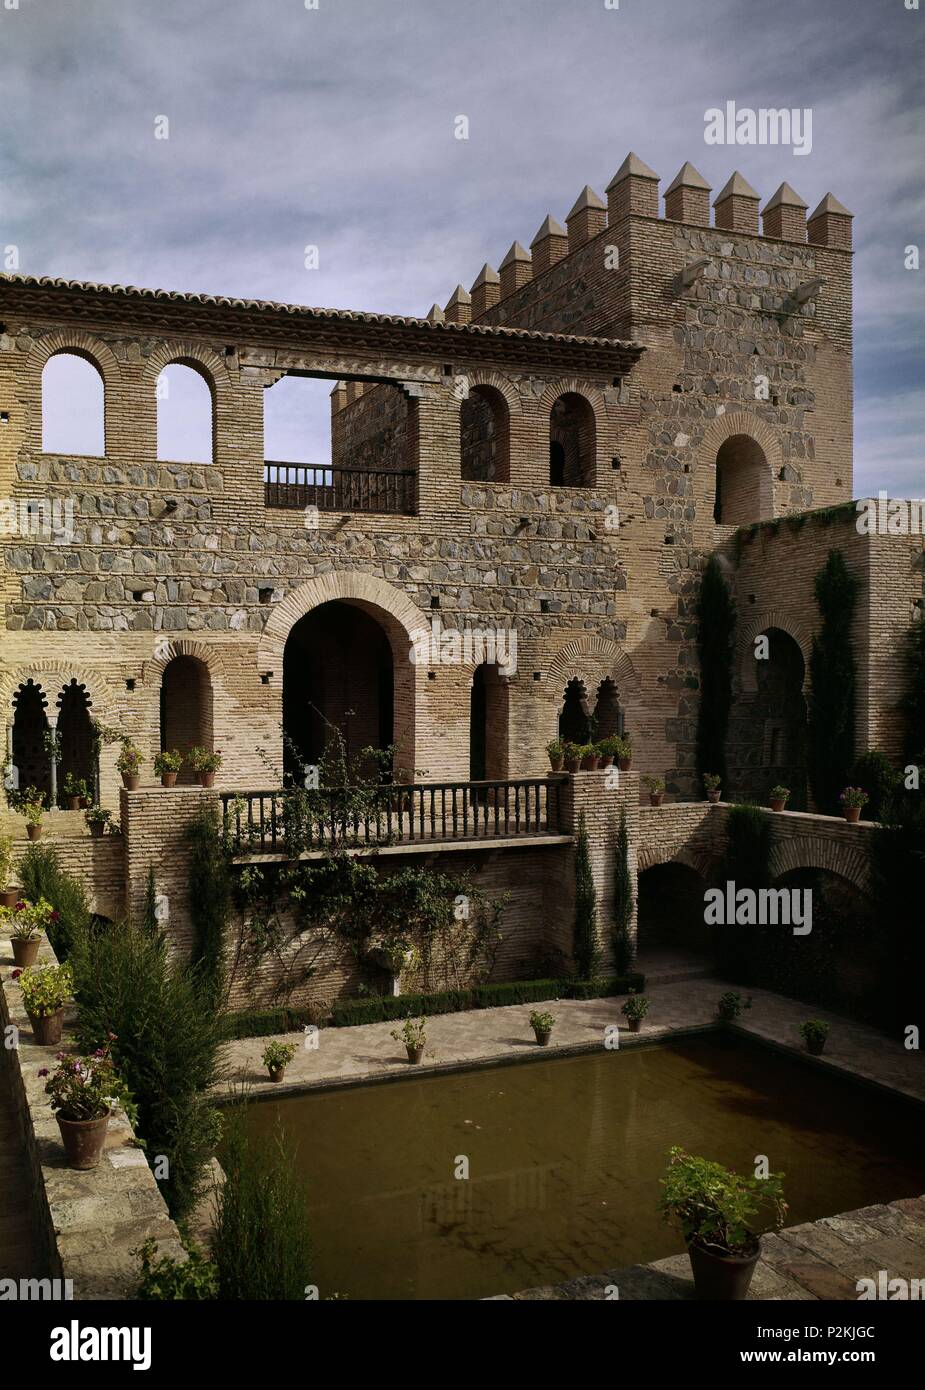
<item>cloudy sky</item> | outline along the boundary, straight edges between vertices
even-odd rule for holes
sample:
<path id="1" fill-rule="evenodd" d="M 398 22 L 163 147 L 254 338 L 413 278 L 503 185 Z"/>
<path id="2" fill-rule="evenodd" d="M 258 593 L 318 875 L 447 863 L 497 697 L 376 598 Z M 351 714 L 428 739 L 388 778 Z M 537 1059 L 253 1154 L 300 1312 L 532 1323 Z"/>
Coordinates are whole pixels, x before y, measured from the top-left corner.
<path id="1" fill-rule="evenodd" d="M 907 0 L 620 0 L 616 9 L 603 0 L 316 0 L 179 0 L 0 0 L 0 247 L 17 246 L 21 272 L 402 313 L 425 313 L 432 301 L 445 302 L 458 280 L 468 288 L 485 259 L 496 266 L 515 237 L 528 246 L 547 211 L 562 219 L 586 181 L 601 193 L 630 148 L 661 174 L 663 192 L 684 160 L 691 159 L 717 191 L 737 165 L 765 200 L 786 178 L 812 207 L 830 189 L 855 215 L 856 358 L 855 491 L 925 494 L 921 384 L 923 369 L 922 271 L 904 269 L 904 248 L 925 242 L 921 106 L 925 10 L 907 10 Z M 780 147 L 713 148 L 704 143 L 704 112 L 731 99 L 744 106 L 812 108 L 814 145 L 806 157 Z M 317 416 L 298 417 L 294 400 L 282 401 L 270 426 L 269 456 L 314 458 L 321 447 Z M 305 246 L 319 246 L 319 269 L 304 268 Z M 453 138 L 458 115 L 469 118 L 469 140 Z M 159 116 L 169 118 L 169 140 L 154 138 Z"/>

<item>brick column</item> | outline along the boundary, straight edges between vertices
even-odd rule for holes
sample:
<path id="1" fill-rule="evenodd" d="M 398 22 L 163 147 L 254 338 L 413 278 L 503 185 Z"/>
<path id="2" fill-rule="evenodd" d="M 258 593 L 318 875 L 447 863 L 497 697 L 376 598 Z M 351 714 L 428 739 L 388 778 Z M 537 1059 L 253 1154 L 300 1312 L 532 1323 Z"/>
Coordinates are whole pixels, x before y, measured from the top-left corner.
<path id="1" fill-rule="evenodd" d="M 189 826 L 205 805 L 219 806 L 217 790 L 194 787 L 151 787 L 129 792 L 122 788 L 120 795 L 120 815 L 124 845 L 125 901 L 130 914 L 139 920 L 143 908 L 149 868 L 153 866 L 157 891 L 167 895 L 169 902 L 169 918 L 166 925 L 173 945 L 185 951 L 192 942 L 189 886 L 190 848 L 186 835 Z"/>
<path id="2" fill-rule="evenodd" d="M 639 773 L 619 772 L 619 786 L 609 786 L 611 769 L 571 774 L 561 788 L 561 828 L 563 833 L 578 835 L 582 812 L 588 837 L 592 874 L 597 894 L 597 940 L 605 973 L 613 971 L 614 892 L 615 862 L 621 808 L 625 808 L 629 848 L 628 856 L 634 903 L 629 930 L 635 956 L 638 896 L 637 865 L 640 823 L 639 812 Z M 570 955 L 575 903 L 575 854 L 573 850 L 562 891 L 560 927 L 555 944 Z"/>

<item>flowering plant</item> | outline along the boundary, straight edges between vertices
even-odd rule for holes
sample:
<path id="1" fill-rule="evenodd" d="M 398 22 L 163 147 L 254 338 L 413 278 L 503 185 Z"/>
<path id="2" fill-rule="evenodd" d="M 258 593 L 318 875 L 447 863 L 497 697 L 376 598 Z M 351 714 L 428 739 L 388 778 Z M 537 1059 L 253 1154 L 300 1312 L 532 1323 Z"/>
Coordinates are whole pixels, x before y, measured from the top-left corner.
<path id="1" fill-rule="evenodd" d="M 125 740 L 116 761 L 116 766 L 119 772 L 126 775 L 137 775 L 140 771 L 144 759 L 142 751 L 130 742 Z"/>
<path id="2" fill-rule="evenodd" d="M 621 1011 L 629 1020 L 644 1018 L 650 1009 L 650 1002 L 646 996 L 637 994 L 631 989 L 627 998 L 622 1006 Z"/>
<path id="3" fill-rule="evenodd" d="M 271 1071 L 284 1069 L 293 1060 L 296 1050 L 294 1045 L 274 1040 L 267 1044 L 262 1056 L 263 1063 Z"/>
<path id="4" fill-rule="evenodd" d="M 19 980 L 26 1012 L 33 1018 L 51 1017 L 72 997 L 73 981 L 70 966 L 47 964 L 14 971 L 12 978 Z"/>
<path id="5" fill-rule="evenodd" d="M 707 791 L 716 790 L 720 788 L 722 784 L 722 779 L 719 774 L 711 773 L 703 773 L 703 780 L 704 786 Z"/>
<path id="6" fill-rule="evenodd" d="M 840 794 L 840 800 L 843 806 L 861 808 L 866 804 L 869 799 L 868 794 L 862 788 L 852 787 L 848 786 Z"/>
<path id="7" fill-rule="evenodd" d="M 112 812 L 97 805 L 93 805 L 85 810 L 84 817 L 87 825 L 100 824 L 104 826 L 108 825 L 112 819 Z"/>
<path id="8" fill-rule="evenodd" d="M 179 772 L 183 765 L 184 759 L 182 752 L 175 750 L 164 750 L 155 755 L 153 766 L 156 774 L 160 776 L 174 772 Z"/>
<path id="9" fill-rule="evenodd" d="M 219 771 L 222 764 L 222 756 L 220 751 L 210 751 L 198 745 L 189 749 L 188 758 L 191 767 L 197 773 L 206 773 Z"/>
<path id="10" fill-rule="evenodd" d="M 35 903 L 25 900 L 18 901 L 13 908 L 0 908 L 0 920 L 11 929 L 11 935 L 17 939 L 26 941 L 39 939 L 50 923 L 58 920 L 60 915 L 45 898 L 41 898 Z"/>
<path id="11" fill-rule="evenodd" d="M 125 1085 L 117 1075 L 111 1055 L 111 1046 L 115 1036 L 111 1034 L 105 1048 L 97 1049 L 89 1058 L 58 1052 L 56 1069 L 41 1068 L 38 1074 L 49 1078 L 44 1089 L 51 1098 L 51 1107 L 63 1120 L 80 1121 L 103 1119 L 118 1103 L 133 1123 L 136 1115 L 136 1108 Z"/>
<path id="12" fill-rule="evenodd" d="M 391 1030 L 391 1036 L 397 1041 L 403 1042 L 407 1047 L 415 1049 L 424 1047 L 426 1040 L 426 1018 L 422 1017 L 417 1021 L 410 1017 L 404 1021 L 401 1030 Z"/>

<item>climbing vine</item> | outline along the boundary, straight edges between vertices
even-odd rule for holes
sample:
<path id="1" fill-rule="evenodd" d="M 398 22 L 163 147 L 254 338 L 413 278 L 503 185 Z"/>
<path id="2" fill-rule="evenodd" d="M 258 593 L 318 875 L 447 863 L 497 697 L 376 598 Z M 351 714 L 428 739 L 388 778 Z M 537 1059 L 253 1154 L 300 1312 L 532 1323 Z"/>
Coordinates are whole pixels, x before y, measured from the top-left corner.
<path id="1" fill-rule="evenodd" d="M 630 966 L 632 955 L 632 946 L 629 931 L 634 905 L 634 900 L 629 861 L 629 846 L 625 807 L 621 807 L 616 849 L 614 891 L 614 944 L 615 966 L 618 974 L 623 974 Z"/>
<path id="2" fill-rule="evenodd" d="M 813 638 L 810 662 L 811 688 L 809 707 L 809 770 L 814 799 L 820 811 L 834 815 L 838 809 L 838 795 L 848 780 L 854 757 L 854 734 L 856 667 L 851 630 L 861 581 L 848 569 L 842 551 L 831 550 L 824 566 L 816 575 L 814 589 L 821 620 L 820 632 Z"/>
<path id="3" fill-rule="evenodd" d="M 701 780 L 705 773 L 718 774 L 725 785 L 726 777 L 726 746 L 732 697 L 732 666 L 736 613 L 730 590 L 715 556 L 711 556 L 704 571 L 697 606 L 698 634 L 697 638 L 700 668 L 700 696 L 697 725 L 697 753 L 698 773 Z"/>
<path id="4" fill-rule="evenodd" d="M 576 850 L 576 881 L 575 912 L 573 936 L 573 961 L 578 977 L 584 980 L 594 979 L 598 974 L 600 966 L 600 954 L 596 937 L 596 920 L 597 896 L 593 878 L 585 819 L 582 812 L 580 819 Z"/>

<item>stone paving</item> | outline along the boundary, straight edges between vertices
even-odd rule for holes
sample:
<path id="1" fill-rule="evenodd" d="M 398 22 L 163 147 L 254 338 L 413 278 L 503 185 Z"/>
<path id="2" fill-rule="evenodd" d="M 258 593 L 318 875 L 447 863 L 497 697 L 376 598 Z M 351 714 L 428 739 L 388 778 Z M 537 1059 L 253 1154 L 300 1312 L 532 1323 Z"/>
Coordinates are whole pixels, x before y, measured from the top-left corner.
<path id="1" fill-rule="evenodd" d="M 428 1019 L 426 1051 L 421 1071 L 441 1071 L 595 1050 L 602 1046 L 607 1027 L 624 1024 L 620 999 L 558 1000 L 544 1006 L 527 1004 L 438 1016 Z M 227 1045 L 225 1087 L 244 1084 L 254 1093 L 274 1094 L 406 1077 L 410 1070 L 402 1044 L 392 1039 L 393 1021 L 356 1027 L 322 1029 L 317 1035 L 317 1049 L 300 1045 L 282 1083 L 270 1083 L 260 1059 L 268 1038 L 243 1039 Z M 845 1072 L 925 1101 L 925 1063 L 920 1052 L 907 1051 L 901 1043 L 870 1028 L 813 1006 L 757 989 L 752 991 L 753 1006 L 739 1017 L 742 1030 L 788 1050 L 805 1051 L 797 1029 L 808 1017 L 829 1020 L 831 1030 L 823 1057 L 807 1059 L 808 1064 Z M 716 1000 L 729 986 L 713 977 L 673 978 L 669 968 L 665 984 L 654 971 L 646 991 L 652 1007 L 638 1035 L 620 1027 L 621 1048 L 709 1027 L 715 1020 Z M 534 1007 L 548 1007 L 557 1019 L 550 1046 L 542 1050 L 535 1043 L 528 1018 Z M 302 1034 L 289 1034 L 284 1040 L 302 1043 Z"/>

